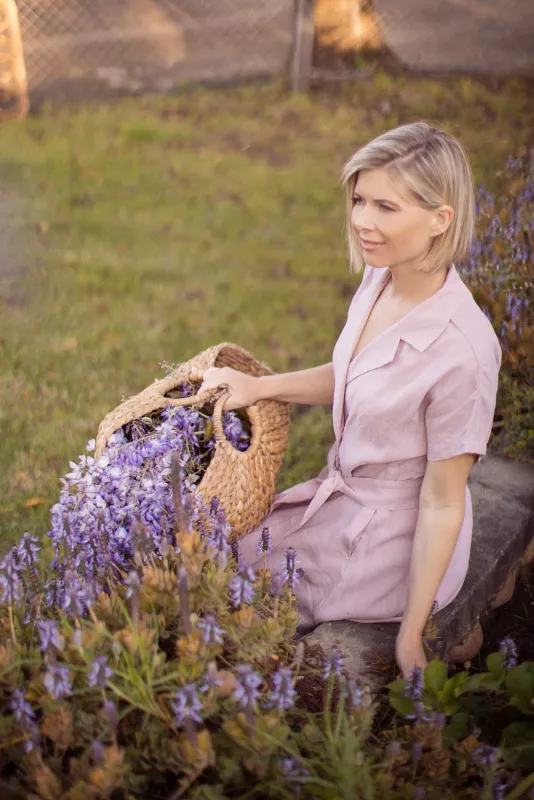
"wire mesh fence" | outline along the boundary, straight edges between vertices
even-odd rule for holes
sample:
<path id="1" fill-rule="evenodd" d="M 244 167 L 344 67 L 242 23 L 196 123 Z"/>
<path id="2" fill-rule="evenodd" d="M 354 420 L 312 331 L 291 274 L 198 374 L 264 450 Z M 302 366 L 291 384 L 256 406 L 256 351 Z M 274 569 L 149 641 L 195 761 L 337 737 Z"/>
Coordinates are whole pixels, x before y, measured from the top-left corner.
<path id="1" fill-rule="evenodd" d="M 291 57 L 294 17 L 294 0 L 188 0 L 17 0 L 29 88 L 32 100 L 74 97 L 83 99 L 115 93 L 153 91 L 167 91 L 184 84 L 197 81 L 220 82 L 286 72 Z"/>

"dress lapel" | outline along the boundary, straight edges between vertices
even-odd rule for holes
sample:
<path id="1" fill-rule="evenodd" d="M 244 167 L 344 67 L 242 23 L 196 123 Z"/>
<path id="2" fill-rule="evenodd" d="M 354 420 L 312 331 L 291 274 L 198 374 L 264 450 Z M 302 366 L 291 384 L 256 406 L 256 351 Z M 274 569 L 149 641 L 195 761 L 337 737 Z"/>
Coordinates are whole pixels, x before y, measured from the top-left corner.
<path id="1" fill-rule="evenodd" d="M 342 418 L 345 390 L 349 368 L 355 365 L 350 363 L 352 354 L 369 316 L 373 306 L 389 275 L 389 268 L 384 268 L 381 275 L 375 280 L 368 290 L 362 293 L 350 311 L 345 327 L 341 333 L 333 353 L 335 381 L 333 405 L 333 427 L 337 443 L 340 444 L 343 424 Z M 368 351 L 368 347 L 357 356 L 355 363 Z"/>
<path id="2" fill-rule="evenodd" d="M 376 369 L 393 361 L 397 352 L 401 339 L 422 352 L 443 332 L 458 306 L 473 295 L 460 278 L 454 264 L 451 264 L 443 287 L 385 330 L 352 360 L 352 354 L 376 300 L 389 276 L 389 268 L 377 269 L 378 275 L 366 291 L 362 293 L 351 308 L 347 321 L 334 350 L 333 356 L 335 379 L 333 410 L 333 427 L 338 446 L 340 445 L 344 421 L 343 413 L 346 384 L 369 371 Z"/>

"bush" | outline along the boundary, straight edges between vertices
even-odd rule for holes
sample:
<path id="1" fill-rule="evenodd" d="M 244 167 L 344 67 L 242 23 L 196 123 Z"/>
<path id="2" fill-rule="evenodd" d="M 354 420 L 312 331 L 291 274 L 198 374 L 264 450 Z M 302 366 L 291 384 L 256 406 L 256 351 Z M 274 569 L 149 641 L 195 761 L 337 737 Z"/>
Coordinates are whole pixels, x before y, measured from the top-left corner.
<path id="1" fill-rule="evenodd" d="M 534 245 L 532 235 L 534 228 L 534 183 L 526 158 L 509 158 L 502 174 L 498 175 L 502 190 L 498 198 L 481 184 L 477 192 L 477 236 L 465 261 L 458 265 L 459 271 L 470 287 L 476 300 L 493 325 L 502 347 L 503 355 L 494 427 L 497 442 L 504 454 L 514 458 L 534 461 Z"/>
<path id="2" fill-rule="evenodd" d="M 506 783 L 514 798 L 530 778 L 522 777 L 532 748 L 534 664 L 515 665 L 515 654 L 509 643 L 488 659 L 488 673 L 475 676 L 462 672 L 448 679 L 446 665 L 434 658 L 422 676 L 416 669 L 409 680 L 390 683 L 391 704 L 396 711 L 387 729 L 373 730 L 380 699 L 372 699 L 369 689 L 344 676 L 342 660 L 334 649 L 328 656 L 320 674 L 303 664 L 304 643 L 296 640 L 297 615 L 292 590 L 299 576 L 294 550 L 288 548 L 281 573 L 260 569 L 257 574 L 240 559 L 237 544 L 229 545 L 220 508 L 216 508 L 217 533 L 196 530 L 183 506 L 174 516 L 183 523 L 156 547 L 140 522 L 134 526 L 132 568 L 128 574 L 109 573 L 105 588 L 96 595 L 73 568 L 64 570 L 65 589 L 61 605 L 44 601 L 47 575 L 37 540 L 26 534 L 1 562 L 0 703 L 0 778 L 3 796 L 72 800 L 92 798 L 292 798 L 373 797 L 381 793 L 394 798 L 503 797 Z M 482 741 L 478 721 L 489 711 L 488 692 L 514 707 L 516 718 L 505 728 L 502 749 Z M 298 681 L 315 680 L 324 701 L 321 713 L 308 713 L 301 700 Z M 264 528 L 259 550 L 270 551 L 270 535 Z M 180 486 L 173 485 L 173 497 L 180 498 Z"/>

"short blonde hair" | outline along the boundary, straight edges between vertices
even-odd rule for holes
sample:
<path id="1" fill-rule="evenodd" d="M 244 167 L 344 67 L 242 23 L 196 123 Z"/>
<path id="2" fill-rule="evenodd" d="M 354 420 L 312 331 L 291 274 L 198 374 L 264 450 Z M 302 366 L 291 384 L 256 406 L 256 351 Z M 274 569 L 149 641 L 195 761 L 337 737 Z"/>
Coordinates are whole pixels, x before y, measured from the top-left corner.
<path id="1" fill-rule="evenodd" d="M 433 237 L 420 271 L 429 273 L 436 272 L 462 259 L 466 255 L 475 232 L 476 205 L 474 180 L 467 156 L 459 142 L 451 135 L 422 121 L 399 126 L 376 137 L 350 157 L 343 169 L 341 181 L 346 190 L 346 217 L 348 250 L 350 270 L 359 273 L 365 265 L 365 257 L 358 237 L 351 224 L 354 191 L 360 170 L 385 168 L 392 180 L 398 179 L 406 188 L 411 199 L 424 209 L 434 210 L 445 204 L 451 206 L 455 213 L 447 229 L 440 235 Z"/>

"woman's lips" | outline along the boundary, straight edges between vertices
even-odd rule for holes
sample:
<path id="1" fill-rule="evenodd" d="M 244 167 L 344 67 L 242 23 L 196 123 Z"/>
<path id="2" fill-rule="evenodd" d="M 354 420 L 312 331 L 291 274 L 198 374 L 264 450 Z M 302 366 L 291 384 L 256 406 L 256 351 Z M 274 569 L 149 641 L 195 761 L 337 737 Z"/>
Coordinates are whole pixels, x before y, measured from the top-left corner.
<path id="1" fill-rule="evenodd" d="M 361 241 L 362 247 L 366 250 L 373 250 L 380 246 L 384 243 L 369 243 L 362 239 L 359 241 Z"/>

